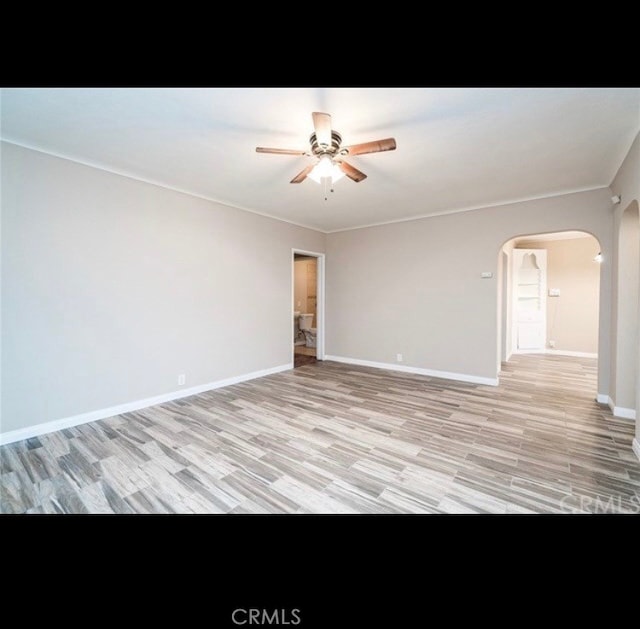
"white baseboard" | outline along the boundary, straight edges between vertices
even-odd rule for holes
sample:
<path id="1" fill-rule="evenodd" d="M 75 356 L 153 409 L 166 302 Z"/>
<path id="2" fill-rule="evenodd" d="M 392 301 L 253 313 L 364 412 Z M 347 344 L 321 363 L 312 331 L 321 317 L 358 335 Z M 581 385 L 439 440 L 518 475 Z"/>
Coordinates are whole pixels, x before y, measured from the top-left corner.
<path id="1" fill-rule="evenodd" d="M 520 355 L 525 354 L 544 354 L 566 356 L 576 357 L 593 358 L 597 358 L 599 354 L 595 353 L 582 352 L 566 350 L 548 349 L 538 349 L 536 350 L 515 350 L 511 353 Z"/>
<path id="2" fill-rule="evenodd" d="M 616 406 L 614 400 L 610 396 L 606 396 L 602 395 L 603 400 L 604 401 L 600 402 L 601 394 L 598 394 L 597 401 L 601 403 L 607 404 L 611 410 L 614 417 L 619 418 L 635 420 L 636 418 L 636 413 L 635 409 L 628 408 Z"/>
<path id="3" fill-rule="evenodd" d="M 517 349 L 513 350 L 511 355 L 533 354 L 544 354 L 548 351 L 544 349 L 531 349 L 527 350 L 523 349 Z"/>
<path id="4" fill-rule="evenodd" d="M 164 394 L 111 407 L 39 424 L 6 432 L 0 434 L 0 445 L 7 444 L 90 422 L 115 416 L 212 390 L 251 380 L 294 368 L 293 363 L 282 365 L 233 377 Z"/>
<path id="5" fill-rule="evenodd" d="M 634 420 L 636 419 L 636 413 L 635 409 L 613 406 L 612 410 L 614 417 L 627 419 Z"/>
<path id="6" fill-rule="evenodd" d="M 638 459 L 640 460 L 640 443 L 637 438 L 634 438 L 632 444 L 632 448 Z"/>
<path id="7" fill-rule="evenodd" d="M 331 355 L 326 355 L 325 360 L 370 367 L 403 372 L 465 382 L 493 386 L 498 386 L 498 378 L 489 378 L 471 375 L 427 369 L 389 363 L 384 363 Z"/>
<path id="8" fill-rule="evenodd" d="M 609 405 L 609 403 L 610 399 L 608 395 L 598 393 L 596 397 L 596 399 L 597 403 Z"/>
<path id="9" fill-rule="evenodd" d="M 566 356 L 575 357 L 594 358 L 598 358 L 598 354 L 594 353 L 574 351 L 564 350 L 549 349 L 545 350 L 546 354 Z"/>

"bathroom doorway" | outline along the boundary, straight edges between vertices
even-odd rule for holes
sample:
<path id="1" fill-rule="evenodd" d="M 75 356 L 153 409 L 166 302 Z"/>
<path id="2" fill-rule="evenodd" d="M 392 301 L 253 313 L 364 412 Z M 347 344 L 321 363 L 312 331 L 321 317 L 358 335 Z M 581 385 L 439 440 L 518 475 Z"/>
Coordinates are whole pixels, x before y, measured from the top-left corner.
<path id="1" fill-rule="evenodd" d="M 292 362 L 294 367 L 312 364 L 324 358 L 324 254 L 293 249 L 292 255 L 292 315 L 293 319 Z"/>

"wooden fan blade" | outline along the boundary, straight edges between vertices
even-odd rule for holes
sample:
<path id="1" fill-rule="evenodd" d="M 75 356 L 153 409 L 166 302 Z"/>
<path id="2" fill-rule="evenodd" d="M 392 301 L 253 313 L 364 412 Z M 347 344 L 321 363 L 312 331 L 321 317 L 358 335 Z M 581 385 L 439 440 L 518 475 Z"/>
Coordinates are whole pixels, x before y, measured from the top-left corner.
<path id="1" fill-rule="evenodd" d="M 290 182 L 291 183 L 300 183 L 306 178 L 309 173 L 314 167 L 317 164 L 313 163 L 309 165 L 294 177 Z"/>
<path id="2" fill-rule="evenodd" d="M 292 155 L 305 155 L 306 153 L 305 151 L 297 150 L 284 149 L 274 148 L 256 147 L 256 152 L 261 153 L 281 154 Z"/>
<path id="3" fill-rule="evenodd" d="M 318 144 L 323 145 L 331 146 L 332 142 L 331 131 L 331 118 L 330 114 L 318 112 L 313 112 L 312 114 L 315 133 Z"/>
<path id="4" fill-rule="evenodd" d="M 345 174 L 347 176 L 355 182 L 359 182 L 367 178 L 367 175 L 357 169 L 344 161 L 338 162 L 339 167 Z"/>
<path id="5" fill-rule="evenodd" d="M 348 155 L 356 155 L 394 150 L 396 149 L 396 142 L 394 138 L 385 139 L 358 144 L 345 147 L 342 147 L 341 151 L 346 151 Z"/>

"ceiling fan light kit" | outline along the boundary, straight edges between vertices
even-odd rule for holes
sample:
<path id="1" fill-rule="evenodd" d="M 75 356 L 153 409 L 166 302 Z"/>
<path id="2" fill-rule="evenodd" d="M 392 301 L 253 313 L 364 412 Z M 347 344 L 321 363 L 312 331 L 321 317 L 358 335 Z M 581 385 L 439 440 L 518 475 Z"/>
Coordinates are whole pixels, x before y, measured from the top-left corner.
<path id="1" fill-rule="evenodd" d="M 331 183 L 333 184 L 346 175 L 335 162 L 330 157 L 325 155 L 326 156 L 321 157 L 319 161 L 312 169 L 307 176 L 317 183 L 321 183 L 323 178 L 327 178 L 331 179 Z"/>
<path id="2" fill-rule="evenodd" d="M 331 128 L 331 117 L 328 113 L 312 112 L 314 131 L 310 137 L 310 151 L 257 147 L 255 152 L 315 157 L 315 161 L 297 174 L 289 183 L 302 183 L 307 177 L 318 183 L 330 184 L 331 186 L 345 175 L 357 183 L 365 179 L 368 176 L 342 159 L 346 156 L 395 150 L 396 143 L 394 138 L 390 138 L 342 147 L 342 135 Z"/>

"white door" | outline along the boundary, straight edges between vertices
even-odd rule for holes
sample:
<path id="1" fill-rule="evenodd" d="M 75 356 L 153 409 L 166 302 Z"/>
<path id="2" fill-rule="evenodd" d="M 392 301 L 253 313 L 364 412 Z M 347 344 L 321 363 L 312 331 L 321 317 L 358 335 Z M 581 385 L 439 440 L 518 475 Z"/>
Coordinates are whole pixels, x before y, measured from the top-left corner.
<path id="1" fill-rule="evenodd" d="M 513 340 L 513 347 L 519 350 L 526 351 L 544 350 L 546 342 L 546 249 L 513 249 L 513 256 Z"/>

